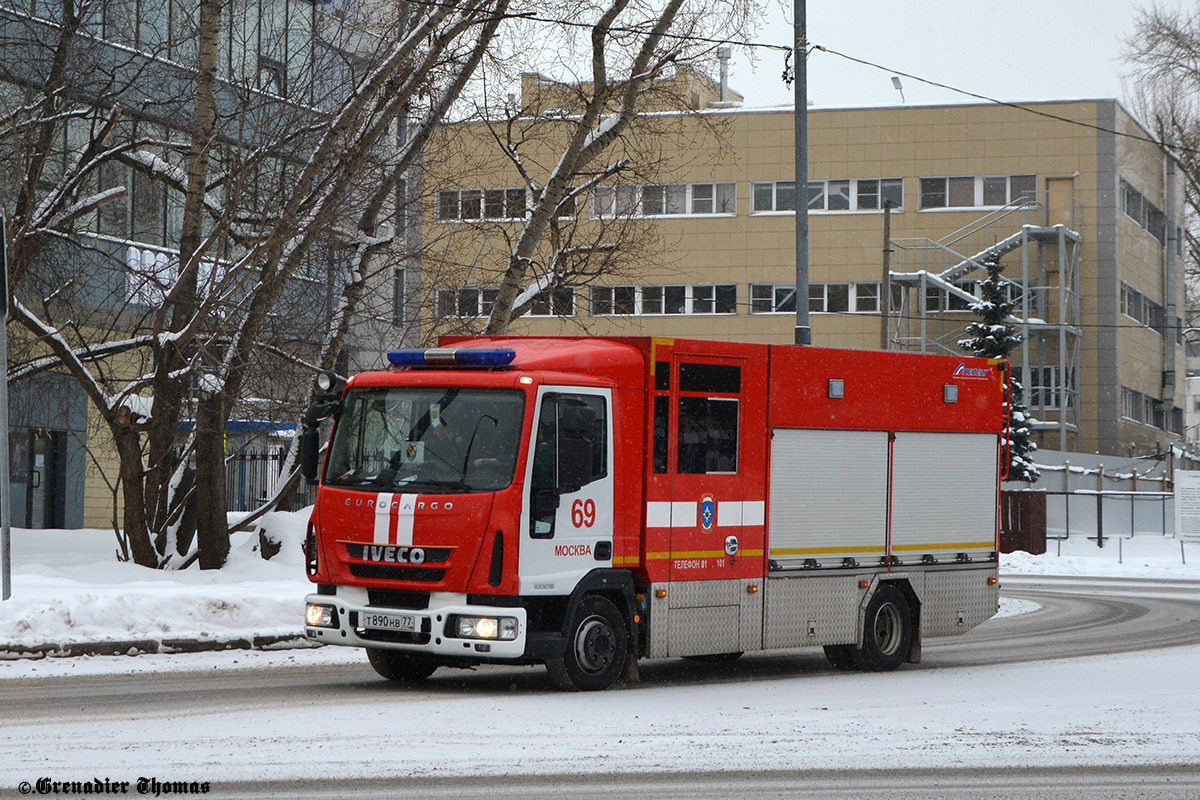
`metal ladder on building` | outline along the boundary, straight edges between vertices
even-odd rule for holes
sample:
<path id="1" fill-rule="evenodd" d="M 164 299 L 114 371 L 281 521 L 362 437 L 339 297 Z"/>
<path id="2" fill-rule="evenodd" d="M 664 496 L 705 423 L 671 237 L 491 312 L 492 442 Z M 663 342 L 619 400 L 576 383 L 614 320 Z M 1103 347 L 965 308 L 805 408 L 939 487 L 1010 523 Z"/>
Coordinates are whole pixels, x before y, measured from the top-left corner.
<path id="1" fill-rule="evenodd" d="M 986 275 L 986 262 L 1000 258 L 1015 306 L 1009 320 L 1019 332 L 1023 343 L 1010 355 L 1016 376 L 1025 388 L 1024 400 L 1036 422 L 1033 426 L 1043 445 L 1068 451 L 1076 445 L 1079 415 L 1080 308 L 1078 279 L 1082 237 L 1066 223 L 1080 218 L 1078 201 L 1061 193 L 1038 192 L 994 210 L 938 240 L 923 238 L 891 238 L 893 258 L 890 274 L 891 323 L 889 327 L 889 349 L 964 356 L 957 343 L 975 315 L 968 306 L 975 300 L 974 285 Z"/>

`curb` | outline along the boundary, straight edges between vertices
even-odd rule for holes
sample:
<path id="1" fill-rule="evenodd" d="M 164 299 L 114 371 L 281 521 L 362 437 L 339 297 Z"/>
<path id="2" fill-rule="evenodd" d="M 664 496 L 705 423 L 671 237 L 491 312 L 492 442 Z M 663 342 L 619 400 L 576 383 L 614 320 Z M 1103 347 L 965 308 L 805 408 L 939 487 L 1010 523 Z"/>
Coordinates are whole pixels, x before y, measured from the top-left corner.
<path id="1" fill-rule="evenodd" d="M 64 643 L 60 644 L 50 643 L 30 646 L 5 643 L 0 643 L 0 662 L 27 659 L 62 658 L 85 656 L 133 656 L 151 654 L 171 654 L 208 652 L 230 650 L 265 650 L 308 649 L 323 646 L 306 638 L 301 634 L 268 635 L 255 635 L 221 639 L 194 639 L 174 638 L 117 640 L 98 642 Z"/>

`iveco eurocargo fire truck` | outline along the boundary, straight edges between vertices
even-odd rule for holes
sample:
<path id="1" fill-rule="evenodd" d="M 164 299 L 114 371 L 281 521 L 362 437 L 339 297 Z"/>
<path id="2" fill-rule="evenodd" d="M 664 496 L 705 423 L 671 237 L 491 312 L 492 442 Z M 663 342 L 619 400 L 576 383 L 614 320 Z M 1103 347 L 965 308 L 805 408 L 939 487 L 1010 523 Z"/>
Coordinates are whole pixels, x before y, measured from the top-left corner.
<path id="1" fill-rule="evenodd" d="M 558 685 L 592 691 L 636 676 L 639 658 L 733 657 L 746 652 L 821 645 L 834 667 L 886 671 L 920 659 L 923 638 L 965 633 L 997 611 L 997 528 L 1006 363 L 987 359 L 675 339 L 671 338 L 444 338 L 440 348 L 389 352 L 390 370 L 353 375 L 342 391 L 311 408 L 304 436 L 306 473 L 317 476 L 316 421 L 335 418 L 305 544 L 307 571 L 317 590 L 307 597 L 306 636 L 319 643 L 363 647 L 377 673 L 395 681 L 418 681 L 444 666 L 544 663 Z"/>

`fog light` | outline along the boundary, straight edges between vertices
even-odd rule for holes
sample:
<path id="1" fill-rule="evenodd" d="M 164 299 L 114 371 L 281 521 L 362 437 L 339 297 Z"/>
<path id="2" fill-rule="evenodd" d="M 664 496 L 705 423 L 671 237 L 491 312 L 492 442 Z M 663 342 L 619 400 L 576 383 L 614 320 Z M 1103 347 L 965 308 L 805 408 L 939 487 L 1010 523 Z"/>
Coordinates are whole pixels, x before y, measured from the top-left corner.
<path id="1" fill-rule="evenodd" d="M 314 627 L 337 628 L 337 618 L 335 610 L 332 606 L 314 603 L 308 603 L 306 611 L 306 621 L 308 626 Z"/>
<path id="2" fill-rule="evenodd" d="M 456 616 L 452 622 L 452 629 L 459 638 L 473 639 L 516 640 L 518 627 L 516 618 L 506 617 L 493 618 L 489 617 Z"/>

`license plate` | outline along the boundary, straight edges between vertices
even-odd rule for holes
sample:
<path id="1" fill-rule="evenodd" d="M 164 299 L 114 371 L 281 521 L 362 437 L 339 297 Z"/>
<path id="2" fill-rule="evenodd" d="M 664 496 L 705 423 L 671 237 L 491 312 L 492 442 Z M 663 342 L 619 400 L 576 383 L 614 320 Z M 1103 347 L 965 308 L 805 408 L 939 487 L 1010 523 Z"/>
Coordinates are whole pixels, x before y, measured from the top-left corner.
<path id="1" fill-rule="evenodd" d="M 416 632 L 418 628 L 418 618 L 413 615 L 398 614 L 375 612 L 359 612 L 359 627 L 366 629 L 372 629 L 405 632 Z"/>

